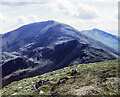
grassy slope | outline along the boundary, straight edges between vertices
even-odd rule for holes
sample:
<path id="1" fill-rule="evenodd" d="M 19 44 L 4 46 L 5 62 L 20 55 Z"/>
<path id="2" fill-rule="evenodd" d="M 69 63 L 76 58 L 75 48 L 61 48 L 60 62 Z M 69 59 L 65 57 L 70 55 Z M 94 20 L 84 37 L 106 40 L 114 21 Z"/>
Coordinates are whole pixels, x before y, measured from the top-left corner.
<path id="1" fill-rule="evenodd" d="M 22 80 L 14 82 L 3 88 L 3 90 L 1 91 L 3 95 L 39 95 L 41 90 L 44 92 L 40 94 L 42 95 L 52 95 L 50 94 L 59 95 L 77 95 L 75 94 L 82 95 L 117 95 L 118 93 L 118 77 L 117 79 L 118 73 L 118 60 L 109 60 L 111 61 L 97 62 L 98 63 L 81 64 L 73 66 L 68 67 L 51 72 L 41 75 L 39 77 L 44 80 L 50 80 L 51 85 L 49 84 L 43 85 L 36 90 L 26 90 L 29 88 L 34 85 L 36 81 L 40 81 L 39 80 L 38 76 L 34 77 L 30 78 L 26 78 Z M 55 86 L 54 90 L 51 91 L 52 86 L 59 81 L 60 78 L 66 77 L 66 76 L 70 78 L 65 82 L 56 86 Z M 71 75 L 71 72 L 73 68 L 76 68 L 79 72 L 75 75 L 74 76 L 75 78 L 73 79 Z"/>

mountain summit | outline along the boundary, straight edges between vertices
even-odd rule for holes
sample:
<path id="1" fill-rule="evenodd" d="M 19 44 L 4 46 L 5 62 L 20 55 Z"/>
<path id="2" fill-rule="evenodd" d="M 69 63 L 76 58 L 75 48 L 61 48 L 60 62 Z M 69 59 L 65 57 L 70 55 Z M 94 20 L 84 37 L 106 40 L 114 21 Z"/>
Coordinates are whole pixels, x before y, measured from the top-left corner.
<path id="1" fill-rule="evenodd" d="M 104 32 L 96 29 L 84 31 L 81 31 L 81 32 L 68 25 L 51 20 L 49 21 L 33 23 L 31 24 L 25 25 L 13 31 L 7 33 L 3 35 L 3 51 L 14 52 L 12 51 L 17 51 L 17 52 L 24 48 L 25 48 L 29 45 L 30 45 L 32 50 L 32 46 L 39 45 L 37 46 L 42 46 L 50 44 L 50 45 L 54 43 L 60 42 L 68 40 L 77 40 L 82 43 L 89 44 L 92 46 L 103 49 L 111 53 L 113 53 L 118 54 L 113 49 L 117 50 L 117 46 L 116 44 L 118 43 L 116 37 L 108 37 L 108 34 L 106 37 L 106 33 L 102 33 Z M 112 41 L 109 40 L 113 39 L 112 40 Z M 115 45 L 115 46 L 113 45 L 114 43 Z"/>

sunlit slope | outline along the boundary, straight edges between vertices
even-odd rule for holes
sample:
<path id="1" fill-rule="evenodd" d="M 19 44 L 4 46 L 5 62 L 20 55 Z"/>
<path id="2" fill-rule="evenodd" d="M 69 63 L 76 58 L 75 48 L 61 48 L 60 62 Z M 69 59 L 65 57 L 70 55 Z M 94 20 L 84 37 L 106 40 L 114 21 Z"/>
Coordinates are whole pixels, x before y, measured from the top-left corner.
<path id="1" fill-rule="evenodd" d="M 22 80 L 14 82 L 13 82 L 5 87 L 4 87 L 2 91 L 2 95 L 117 95 L 118 93 L 118 60 L 112 60 L 108 61 L 94 63 L 82 64 L 71 66 L 61 69 L 41 75 L 34 77 L 30 78 L 26 78 Z M 35 89 L 33 86 L 36 85 L 36 82 L 41 80 L 45 81 Z M 73 74 L 72 70 L 76 70 L 75 69 L 77 70 L 77 73 Z M 64 82 L 63 80 L 64 78 Z"/>

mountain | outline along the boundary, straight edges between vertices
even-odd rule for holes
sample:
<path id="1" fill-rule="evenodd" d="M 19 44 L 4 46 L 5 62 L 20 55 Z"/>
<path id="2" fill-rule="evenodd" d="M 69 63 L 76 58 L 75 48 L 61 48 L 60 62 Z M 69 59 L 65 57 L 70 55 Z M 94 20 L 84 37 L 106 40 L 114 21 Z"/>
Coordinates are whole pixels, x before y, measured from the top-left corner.
<path id="1" fill-rule="evenodd" d="M 91 38 L 99 41 L 105 44 L 106 45 L 110 46 L 112 48 L 117 51 L 118 51 L 118 43 L 120 46 L 119 41 L 120 43 L 120 37 L 118 37 L 116 36 L 101 30 L 95 28 L 91 30 L 84 30 L 80 32 L 83 33 L 83 34 L 89 36 L 87 37 L 91 37 Z"/>
<path id="2" fill-rule="evenodd" d="M 7 33 L 2 36 L 3 43 L 2 50 L 4 51 L 11 52 L 15 51 L 19 52 L 18 51 L 32 50 L 37 47 L 39 46 L 40 47 L 44 46 L 53 45 L 56 43 L 58 43 L 64 41 L 73 40 L 77 40 L 82 43 L 89 44 L 92 46 L 103 49 L 111 53 L 118 54 L 114 50 L 107 45 L 106 45 L 101 42 L 96 40 L 97 39 L 92 39 L 92 38 L 86 35 L 85 35 L 79 31 L 68 25 L 51 20 L 49 21 L 41 22 L 25 25 L 13 31 Z"/>
<path id="3" fill-rule="evenodd" d="M 2 63 L 4 63 L 0 66 L 2 66 L 3 81 L 3 86 L 7 85 L 8 84 L 13 81 L 23 79 L 23 78 L 35 76 L 41 74 L 65 67 L 72 65 L 76 65 L 82 63 L 91 63 L 98 62 L 106 60 L 112 60 L 117 58 L 115 57 L 119 55 L 119 53 L 109 46 L 104 44 L 100 41 L 94 39 L 88 36 L 83 34 L 83 32 L 81 32 L 66 24 L 61 23 L 51 20 L 50 21 L 40 22 L 25 25 L 15 30 L 2 35 L 2 55 L 3 53 L 2 58 L 3 58 Z"/>

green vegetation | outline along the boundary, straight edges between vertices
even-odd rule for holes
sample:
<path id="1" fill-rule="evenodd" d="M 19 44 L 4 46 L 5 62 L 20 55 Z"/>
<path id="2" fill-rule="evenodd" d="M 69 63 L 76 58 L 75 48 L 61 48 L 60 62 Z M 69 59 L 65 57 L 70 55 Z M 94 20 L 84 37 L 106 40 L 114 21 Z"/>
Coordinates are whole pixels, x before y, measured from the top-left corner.
<path id="1" fill-rule="evenodd" d="M 26 78 L 22 80 L 13 82 L 2 89 L 1 93 L 3 94 L 1 95 L 116 95 L 120 94 L 118 92 L 118 60 L 109 60 L 111 61 L 97 62 L 98 63 L 81 64 L 68 67 L 51 72 L 45 74 L 30 78 Z M 49 80 L 49 83 L 51 84 L 44 84 L 37 89 L 33 90 L 28 89 L 34 85 L 35 85 L 36 81 L 39 81 L 40 79 L 43 80 Z M 63 78 L 64 77 L 68 77 L 69 79 L 64 82 L 60 84 L 55 85 L 57 83 L 58 83 L 61 78 Z M 72 76 L 71 74 L 72 70 L 73 69 L 77 69 L 78 73 Z M 54 86 L 54 89 L 52 89 L 53 87 Z"/>

